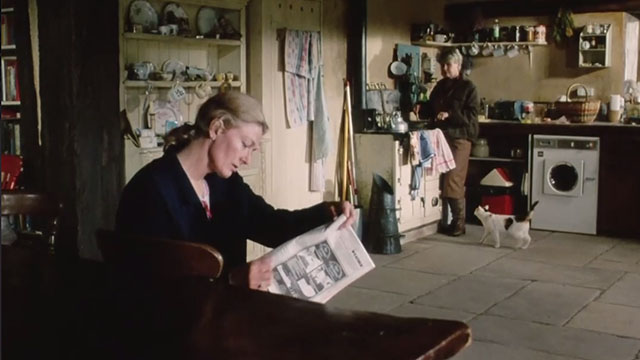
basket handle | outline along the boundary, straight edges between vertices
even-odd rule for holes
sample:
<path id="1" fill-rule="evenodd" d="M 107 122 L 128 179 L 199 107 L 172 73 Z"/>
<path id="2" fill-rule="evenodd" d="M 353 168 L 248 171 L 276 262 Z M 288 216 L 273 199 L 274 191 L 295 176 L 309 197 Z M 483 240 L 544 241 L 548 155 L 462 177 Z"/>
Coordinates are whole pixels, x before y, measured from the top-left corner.
<path id="1" fill-rule="evenodd" d="M 571 85 L 568 87 L 566 94 L 567 101 L 574 101 L 574 99 L 571 99 L 570 94 L 572 90 L 576 87 L 581 87 L 583 88 L 585 93 L 584 100 L 584 101 L 588 101 L 589 99 L 588 88 L 583 84 L 579 83 L 575 83 Z"/>

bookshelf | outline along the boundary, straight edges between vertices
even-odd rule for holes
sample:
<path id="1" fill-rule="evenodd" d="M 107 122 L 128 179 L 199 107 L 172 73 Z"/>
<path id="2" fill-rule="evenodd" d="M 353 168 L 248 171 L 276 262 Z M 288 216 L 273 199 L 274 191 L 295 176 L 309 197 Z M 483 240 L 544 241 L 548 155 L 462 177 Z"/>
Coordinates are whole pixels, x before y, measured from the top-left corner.
<path id="1" fill-rule="evenodd" d="M 0 71 L 2 80 L 1 89 L 1 101 L 0 134 L 1 146 L 0 151 L 4 154 L 22 155 L 21 146 L 20 111 L 21 101 L 18 71 L 19 61 L 16 53 L 15 28 L 15 8 L 6 2 L 0 10 L 1 24 L 0 35 L 0 41 L 2 53 L 0 57 Z"/>

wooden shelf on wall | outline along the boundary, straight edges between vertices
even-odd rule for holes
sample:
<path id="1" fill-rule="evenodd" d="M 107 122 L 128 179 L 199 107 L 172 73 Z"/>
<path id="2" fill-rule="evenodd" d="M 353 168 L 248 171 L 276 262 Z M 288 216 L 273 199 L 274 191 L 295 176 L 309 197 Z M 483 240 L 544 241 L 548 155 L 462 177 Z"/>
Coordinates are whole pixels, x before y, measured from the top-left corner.
<path id="1" fill-rule="evenodd" d="M 193 88 L 199 85 L 203 81 L 188 81 L 184 82 L 168 81 L 156 81 L 134 80 L 124 80 L 124 86 L 128 88 L 145 88 L 149 86 L 160 88 L 169 88 L 173 86 L 178 83 L 185 88 Z M 222 86 L 223 82 L 213 81 L 204 82 L 209 86 L 213 88 L 218 88 Z M 238 81 L 232 81 L 231 84 L 232 87 L 241 87 L 242 82 Z"/>
<path id="2" fill-rule="evenodd" d="M 218 46 L 232 46 L 237 47 L 243 45 L 241 40 L 224 39 L 202 38 L 191 37 L 175 36 L 164 35 L 144 33 L 138 33 L 124 32 L 124 39 L 139 40 L 160 41 L 175 42 L 193 44 L 206 44 Z"/>
<path id="3" fill-rule="evenodd" d="M 445 43 L 441 42 L 425 41 L 413 41 L 412 44 L 413 45 L 424 47 L 453 47 L 470 46 L 474 43 L 451 43 L 447 42 Z M 487 44 L 492 45 L 499 45 L 506 46 L 510 45 L 529 46 L 544 46 L 549 45 L 545 42 L 487 42 Z M 480 47 L 484 46 L 484 42 L 480 43 L 475 43 Z"/>
<path id="4" fill-rule="evenodd" d="M 507 162 L 524 163 L 526 159 L 520 158 L 512 158 L 492 157 L 476 157 L 472 156 L 471 155 L 470 160 L 475 161 L 496 162 Z"/>

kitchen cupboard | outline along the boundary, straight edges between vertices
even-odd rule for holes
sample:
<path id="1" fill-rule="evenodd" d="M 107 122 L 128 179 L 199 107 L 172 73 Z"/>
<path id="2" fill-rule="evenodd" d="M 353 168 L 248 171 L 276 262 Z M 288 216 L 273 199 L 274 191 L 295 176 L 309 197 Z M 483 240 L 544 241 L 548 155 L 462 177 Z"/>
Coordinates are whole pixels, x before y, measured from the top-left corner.
<path id="1" fill-rule="evenodd" d="M 586 136 L 598 137 L 600 141 L 600 153 L 598 191 L 597 234 L 602 235 L 628 237 L 636 239 L 640 239 L 640 225 L 636 214 L 640 213 L 640 188 L 637 183 L 640 178 L 640 167 L 634 165 L 640 163 L 640 128 L 633 125 L 602 123 L 597 122 L 590 124 L 526 124 L 509 121 L 493 121 L 480 123 L 480 137 L 498 139 L 493 144 L 499 145 L 506 140 L 511 141 L 514 147 L 518 144 L 528 144 L 529 138 L 531 134 Z M 524 172 L 528 166 L 528 159 L 521 164 Z M 508 146 L 498 146 L 496 152 L 501 147 L 508 150 Z M 489 146 L 493 146 L 490 139 Z M 466 183 L 469 184 L 469 176 Z"/>
<path id="2" fill-rule="evenodd" d="M 175 2 L 153 0 L 147 1 L 159 18 L 151 23 L 163 24 L 163 13 L 168 5 L 181 8 L 187 19 L 187 30 L 175 35 L 162 35 L 152 27 L 136 30 L 130 22 L 129 7 L 136 1 L 120 0 L 120 94 L 120 103 L 134 132 L 155 135 L 154 141 L 143 141 L 140 148 L 131 141 L 125 141 L 125 177 L 127 182 L 143 165 L 162 155 L 162 137 L 168 129 L 169 123 L 159 124 L 159 111 L 172 120 L 170 126 L 177 126 L 194 121 L 198 107 L 210 96 L 215 94 L 223 88 L 246 91 L 246 20 L 245 8 L 248 0 L 183 0 Z M 207 81 L 185 77 L 175 77 L 158 81 L 137 78 L 129 74 L 131 65 L 149 61 L 155 70 L 170 73 L 171 69 L 183 70 L 187 67 L 205 69 L 212 77 Z M 202 36 L 202 29 L 218 23 L 222 15 L 240 35 L 240 39 Z M 240 172 L 256 192 L 261 192 L 260 171 L 261 156 L 256 153 L 251 164 L 242 168 Z M 182 100 L 170 101 L 169 92 L 180 86 L 186 93 Z M 209 93 L 203 96 L 203 91 L 195 91 L 204 89 Z M 141 8 L 149 9 L 143 1 Z M 203 8 L 208 16 L 204 17 Z"/>
<path id="3" fill-rule="evenodd" d="M 399 232 L 403 232 L 437 222 L 441 217 L 441 203 L 439 187 L 439 175 L 423 176 L 417 195 L 412 199 L 410 186 L 412 177 L 412 166 L 409 160 L 409 137 L 405 134 L 355 134 L 355 144 L 357 157 L 356 166 L 356 183 L 358 191 L 358 196 L 366 217 L 368 213 L 373 173 L 379 173 L 391 186 L 395 195 Z"/>
<path id="4" fill-rule="evenodd" d="M 611 24 L 587 24 L 579 35 L 579 43 L 578 66 L 581 67 L 588 68 L 609 67 L 611 62 Z"/>
<path id="5" fill-rule="evenodd" d="M 505 139 L 504 137 L 483 134 L 487 139 L 490 146 L 490 157 L 471 157 L 466 182 L 466 218 L 468 222 L 480 224 L 474 213 L 477 206 L 482 204 L 482 198 L 486 196 L 495 196 L 508 195 L 512 200 L 513 210 L 516 215 L 528 212 L 529 201 L 528 168 L 527 153 L 529 137 L 522 137 Z M 501 168 L 508 176 L 513 185 L 509 187 L 486 186 L 480 184 L 481 180 L 494 169 Z"/>

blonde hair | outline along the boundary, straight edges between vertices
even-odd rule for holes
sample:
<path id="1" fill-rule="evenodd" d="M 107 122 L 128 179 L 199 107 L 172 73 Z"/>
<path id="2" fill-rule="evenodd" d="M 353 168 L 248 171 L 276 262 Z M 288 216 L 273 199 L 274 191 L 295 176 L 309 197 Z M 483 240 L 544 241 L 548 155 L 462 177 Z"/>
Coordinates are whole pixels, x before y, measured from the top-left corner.
<path id="1" fill-rule="evenodd" d="M 177 152 L 185 147 L 195 139 L 209 136 L 209 127 L 212 121 L 217 120 L 222 121 L 224 127 L 228 129 L 243 124 L 256 124 L 261 126 L 263 135 L 269 130 L 260 103 L 254 98 L 246 94 L 236 91 L 227 91 L 229 92 L 220 93 L 210 98 L 199 107 L 194 124 L 185 124 L 169 132 L 165 137 L 165 141 L 164 150 L 175 148 Z"/>

